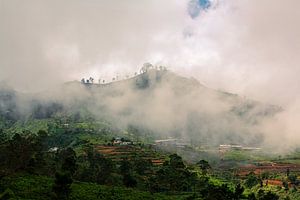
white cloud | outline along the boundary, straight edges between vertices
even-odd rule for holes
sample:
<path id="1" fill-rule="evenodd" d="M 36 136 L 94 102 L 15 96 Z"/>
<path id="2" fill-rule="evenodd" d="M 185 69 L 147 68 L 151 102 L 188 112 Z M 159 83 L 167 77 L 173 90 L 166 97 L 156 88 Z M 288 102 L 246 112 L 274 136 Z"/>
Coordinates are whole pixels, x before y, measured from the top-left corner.
<path id="1" fill-rule="evenodd" d="M 115 0 L 107 1 L 102 0 L 74 1 L 44 1 L 30 0 L 25 2 L 16 0 L 2 0 L 0 6 L 0 67 L 1 71 L 0 78 L 8 81 L 17 88 L 24 89 L 42 89 L 54 83 L 81 78 L 82 76 L 111 77 L 116 73 L 133 74 L 143 62 L 150 62 L 167 65 L 173 70 L 189 76 L 194 76 L 209 86 L 215 88 L 219 88 L 251 97 L 260 100 L 284 105 L 292 101 L 300 90 L 298 75 L 300 71 L 298 53 L 300 49 L 298 0 L 292 0 L 287 3 L 268 0 L 262 2 L 257 0 L 245 1 L 220 1 L 213 8 L 193 19 L 189 15 L 187 11 L 188 0 L 145 1 L 129 0 L 120 2 Z"/>

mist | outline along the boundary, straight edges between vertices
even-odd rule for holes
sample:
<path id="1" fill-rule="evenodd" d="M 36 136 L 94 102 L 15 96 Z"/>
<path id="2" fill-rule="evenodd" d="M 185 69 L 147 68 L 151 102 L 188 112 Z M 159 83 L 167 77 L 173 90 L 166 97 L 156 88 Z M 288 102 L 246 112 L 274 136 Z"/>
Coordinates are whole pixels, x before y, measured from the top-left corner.
<path id="1" fill-rule="evenodd" d="M 173 102 L 169 102 L 179 96 L 170 89 L 172 84 L 161 84 L 158 89 L 142 95 L 122 85 L 122 98 L 101 97 L 96 97 L 101 103 L 95 105 L 108 109 L 111 120 L 121 120 L 120 126 L 126 126 L 131 123 L 141 123 L 147 127 L 156 127 L 157 131 L 165 133 L 175 130 L 174 125 L 181 124 L 178 128 L 183 135 L 188 129 L 186 123 L 194 123 L 189 119 L 192 112 L 196 113 L 193 119 L 202 118 L 197 114 L 204 113 L 208 122 L 213 124 L 207 127 L 215 129 L 214 133 L 224 132 L 248 135 L 247 140 L 262 132 L 266 145 L 278 147 L 278 145 L 289 148 L 299 145 L 300 137 L 299 117 L 300 105 L 300 80 L 298 76 L 300 72 L 300 57 L 296 54 L 300 51 L 299 26 L 300 15 L 297 9 L 300 4 L 298 0 L 291 0 L 285 3 L 270 0 L 260 1 L 256 0 L 236 1 L 215 0 L 209 8 L 199 10 L 196 15 L 191 15 L 188 8 L 189 0 L 142 1 L 130 0 L 120 2 L 115 0 L 105 1 L 70 1 L 45 1 L 31 0 L 27 1 L 9 0 L 0 0 L 0 81 L 22 92 L 34 93 L 56 88 L 65 82 L 92 76 L 96 79 L 100 78 L 109 82 L 117 75 L 124 78 L 127 74 L 131 77 L 137 72 L 144 62 L 167 66 L 169 70 L 188 77 L 192 76 L 209 88 L 230 92 L 266 103 L 279 105 L 284 110 L 271 118 L 263 119 L 255 126 L 249 125 L 250 117 L 244 122 L 232 116 L 224 118 L 224 114 L 237 102 L 225 103 L 214 94 L 203 92 L 196 99 L 209 99 L 197 102 L 193 94 L 184 95 Z M 132 114 L 122 117 L 122 111 L 132 104 L 137 105 L 141 100 L 147 108 L 136 106 Z M 206 126 L 197 125 L 193 130 L 202 130 L 193 132 L 195 139 L 199 133 L 209 132 Z M 75 89 L 79 97 L 86 96 Z M 148 119 L 139 121 L 144 115 Z M 102 117 L 100 111 L 94 114 Z M 146 98 L 149 94 L 153 95 L 150 99 Z M 179 114 L 174 116 L 174 109 Z"/>

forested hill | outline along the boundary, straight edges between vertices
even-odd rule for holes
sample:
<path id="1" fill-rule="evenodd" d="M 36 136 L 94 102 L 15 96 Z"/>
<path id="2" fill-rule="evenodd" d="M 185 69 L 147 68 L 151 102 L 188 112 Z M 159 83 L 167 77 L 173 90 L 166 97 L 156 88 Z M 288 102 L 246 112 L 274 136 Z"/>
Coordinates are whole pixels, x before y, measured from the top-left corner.
<path id="1" fill-rule="evenodd" d="M 151 69 L 147 71 L 128 79 L 99 84 L 75 81 L 66 83 L 55 89 L 45 91 L 38 94 L 25 94 L 19 93 L 11 89 L 2 88 L 0 92 L 0 110 L 1 118 L 8 120 L 12 123 L 18 120 L 23 120 L 28 118 L 43 119 L 64 115 L 80 117 L 92 116 L 94 118 L 108 120 L 120 128 L 124 128 L 129 125 L 133 125 L 149 129 L 164 137 L 169 136 L 192 138 L 196 141 L 217 144 L 228 142 L 233 143 L 244 143 L 246 144 L 257 143 L 261 140 L 259 126 L 261 121 L 265 118 L 269 118 L 273 116 L 282 109 L 279 107 L 258 102 L 253 100 L 242 98 L 237 95 L 215 90 L 204 86 L 200 82 L 193 78 L 186 78 L 178 75 L 170 71 Z"/>

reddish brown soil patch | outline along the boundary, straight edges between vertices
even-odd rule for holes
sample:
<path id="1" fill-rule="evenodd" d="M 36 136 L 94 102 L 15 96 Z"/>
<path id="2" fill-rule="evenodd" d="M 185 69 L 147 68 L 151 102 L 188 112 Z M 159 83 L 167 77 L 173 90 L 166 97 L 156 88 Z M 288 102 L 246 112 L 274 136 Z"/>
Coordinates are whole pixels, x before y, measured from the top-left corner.
<path id="1" fill-rule="evenodd" d="M 155 156 L 154 152 L 150 150 L 141 149 L 140 147 L 132 146 L 110 146 L 98 145 L 100 146 L 96 146 L 97 151 L 98 151 L 106 157 L 111 159 L 114 161 L 120 161 L 124 158 L 126 158 L 130 160 L 133 157 L 137 155 L 143 159 L 147 160 L 151 160 L 151 162 L 155 165 L 159 165 L 163 164 L 164 160 L 164 158 Z"/>
<path id="2" fill-rule="evenodd" d="M 288 168 L 290 171 L 291 172 L 299 172 L 300 170 L 300 165 L 294 164 L 281 164 L 273 163 L 271 164 L 267 164 L 253 165 L 249 165 L 243 166 L 237 169 L 236 174 L 240 176 L 245 176 L 251 172 L 253 172 L 257 175 L 258 175 L 264 172 L 270 172 L 283 173 L 287 172 Z"/>

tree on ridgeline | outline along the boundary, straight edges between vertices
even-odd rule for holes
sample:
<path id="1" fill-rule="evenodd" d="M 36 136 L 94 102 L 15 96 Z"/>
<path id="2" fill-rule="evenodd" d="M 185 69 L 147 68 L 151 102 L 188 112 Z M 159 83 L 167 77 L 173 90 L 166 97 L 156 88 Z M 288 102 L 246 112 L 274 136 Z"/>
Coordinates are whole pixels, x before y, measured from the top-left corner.
<path id="1" fill-rule="evenodd" d="M 91 84 L 93 84 L 94 78 L 90 77 L 89 80 Z"/>

